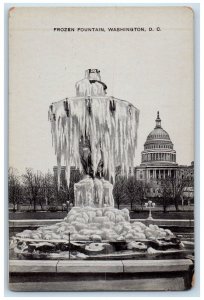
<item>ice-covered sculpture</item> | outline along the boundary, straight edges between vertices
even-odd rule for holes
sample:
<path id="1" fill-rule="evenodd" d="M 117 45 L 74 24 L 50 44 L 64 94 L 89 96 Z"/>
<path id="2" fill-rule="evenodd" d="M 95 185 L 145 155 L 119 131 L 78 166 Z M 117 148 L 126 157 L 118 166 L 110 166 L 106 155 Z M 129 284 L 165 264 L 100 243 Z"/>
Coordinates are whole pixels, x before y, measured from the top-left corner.
<path id="1" fill-rule="evenodd" d="M 86 206 L 98 208 L 105 207 L 114 207 L 113 190 L 113 185 L 109 182 L 103 178 L 102 179 L 96 178 L 92 179 L 89 175 L 86 175 L 83 179 L 74 185 L 75 206 L 80 207 L 86 207 Z"/>
<path id="2" fill-rule="evenodd" d="M 107 206 L 114 207 L 113 190 L 113 185 L 109 182 L 103 178 L 100 180 L 102 181 L 103 191 L 103 206 Z"/>
<path id="3" fill-rule="evenodd" d="M 78 183 L 75 184 L 74 187 L 75 202 L 75 206 L 82 206 L 80 207 L 88 206 L 93 207 L 94 205 L 93 201 L 94 201 L 95 192 L 93 179 L 87 175 L 87 176 Z"/>
<path id="4" fill-rule="evenodd" d="M 107 87 L 101 80 L 100 71 L 96 69 L 90 69 L 86 71 L 84 79 L 76 83 L 76 97 L 67 98 L 51 104 L 49 111 L 49 118 L 51 122 L 51 128 L 55 152 L 57 157 L 58 173 L 58 181 L 60 181 L 61 165 L 63 159 L 66 165 L 66 174 L 68 186 L 70 179 L 70 167 L 74 166 L 84 173 L 85 178 L 75 185 L 75 206 L 79 206 L 102 207 L 107 206 L 114 207 L 114 202 L 112 192 L 115 176 L 116 168 L 120 166 L 121 175 L 129 175 L 131 169 L 133 170 L 137 143 L 137 133 L 139 117 L 139 111 L 133 105 L 126 101 L 109 96 L 105 96 Z M 101 179 L 104 177 L 109 180 Z"/>

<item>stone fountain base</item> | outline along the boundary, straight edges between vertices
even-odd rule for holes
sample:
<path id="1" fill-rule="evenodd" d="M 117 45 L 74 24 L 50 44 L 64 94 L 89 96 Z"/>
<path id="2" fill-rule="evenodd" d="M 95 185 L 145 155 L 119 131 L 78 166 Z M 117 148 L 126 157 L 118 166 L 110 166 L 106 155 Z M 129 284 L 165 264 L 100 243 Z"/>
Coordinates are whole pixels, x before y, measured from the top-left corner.
<path id="1" fill-rule="evenodd" d="M 190 289 L 192 285 L 193 265 L 192 261 L 188 259 L 172 259 L 168 260 L 141 260 L 95 261 L 62 261 L 58 260 L 52 261 L 15 260 L 11 261 L 9 266 L 10 278 L 9 288 L 13 291 L 42 291 L 46 292 L 57 291 L 170 291 L 180 291 Z"/>

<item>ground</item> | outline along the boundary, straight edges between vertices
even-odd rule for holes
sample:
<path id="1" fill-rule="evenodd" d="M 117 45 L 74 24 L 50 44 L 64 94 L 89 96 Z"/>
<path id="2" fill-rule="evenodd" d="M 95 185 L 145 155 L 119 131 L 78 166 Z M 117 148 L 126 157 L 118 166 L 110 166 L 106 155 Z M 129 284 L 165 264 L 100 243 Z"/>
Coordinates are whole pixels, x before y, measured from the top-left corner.
<path id="1" fill-rule="evenodd" d="M 10 211 L 9 215 L 9 219 L 12 220 L 34 219 L 62 219 L 67 215 L 67 211 L 58 211 L 54 212 L 44 211 L 39 211 L 35 212 L 31 211 L 19 212 L 15 212 L 15 213 Z M 162 208 L 157 208 L 152 211 L 152 215 L 154 219 L 186 219 L 190 220 L 194 219 L 194 216 L 193 207 L 188 208 L 190 209 L 181 210 L 177 212 L 173 208 L 165 213 L 163 212 Z M 144 210 L 142 211 L 130 211 L 130 217 L 133 219 L 144 219 L 148 218 L 148 210 Z"/>
<path id="2" fill-rule="evenodd" d="M 152 213 L 152 217 L 155 219 L 186 219 L 190 220 L 194 219 L 194 215 L 193 211 L 181 211 L 177 212 L 173 211 L 172 213 L 172 211 L 164 213 L 161 211 L 157 211 Z M 144 219 L 148 218 L 148 212 L 144 211 L 145 212 L 137 212 L 132 211 L 130 214 L 131 219 Z"/>

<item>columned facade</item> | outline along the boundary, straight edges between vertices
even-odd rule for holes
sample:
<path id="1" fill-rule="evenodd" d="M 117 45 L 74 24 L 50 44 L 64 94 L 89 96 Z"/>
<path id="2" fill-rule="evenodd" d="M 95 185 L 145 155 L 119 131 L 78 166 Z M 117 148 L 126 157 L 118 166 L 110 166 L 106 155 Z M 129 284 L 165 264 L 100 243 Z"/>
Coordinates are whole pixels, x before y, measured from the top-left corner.
<path id="1" fill-rule="evenodd" d="M 163 179 L 170 177 L 176 177 L 177 175 L 178 164 L 176 162 L 176 152 L 173 147 L 173 144 L 170 138 L 168 133 L 162 128 L 161 124 L 161 120 L 158 111 L 157 113 L 157 117 L 155 121 L 156 122 L 154 130 L 150 132 L 150 133 L 147 137 L 146 141 L 144 145 L 144 149 L 141 154 L 141 162 L 140 166 L 136 167 L 135 174 L 138 180 L 143 180 L 147 182 L 153 182 L 157 183 Z"/>

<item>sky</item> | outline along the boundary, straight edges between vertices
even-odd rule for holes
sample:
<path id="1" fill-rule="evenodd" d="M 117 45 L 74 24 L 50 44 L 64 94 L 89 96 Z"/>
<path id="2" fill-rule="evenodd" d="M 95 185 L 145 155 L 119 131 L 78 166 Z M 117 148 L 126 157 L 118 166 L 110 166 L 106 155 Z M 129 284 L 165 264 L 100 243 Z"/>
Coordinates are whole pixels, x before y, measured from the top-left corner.
<path id="1" fill-rule="evenodd" d="M 169 134 L 177 154 L 177 163 L 182 164 L 190 164 L 194 159 L 194 109 L 193 54 L 193 14 L 189 8 L 157 8 L 101 8 L 15 8 L 10 12 L 9 25 L 9 165 L 17 169 L 22 173 L 28 167 L 45 172 L 56 164 L 56 158 L 52 147 L 51 130 L 48 120 L 48 108 L 51 103 L 67 97 L 75 96 L 75 83 L 84 77 L 85 70 L 91 68 L 100 68 L 102 80 L 108 86 L 107 94 L 130 102 L 140 110 L 140 116 L 138 134 L 138 145 L 135 165 L 141 164 L 141 152 L 147 136 L 155 126 L 156 113 L 159 109 L 162 126 Z M 144 28 L 145 31 L 126 32 L 128 31 L 108 32 L 109 27 L 120 28 Z M 105 32 L 80 32 L 76 28 L 105 28 Z M 53 30 L 58 27 L 74 28 L 75 32 L 58 32 Z M 150 26 L 154 31 L 149 31 Z M 160 31 L 155 30 L 159 27 Z"/>

